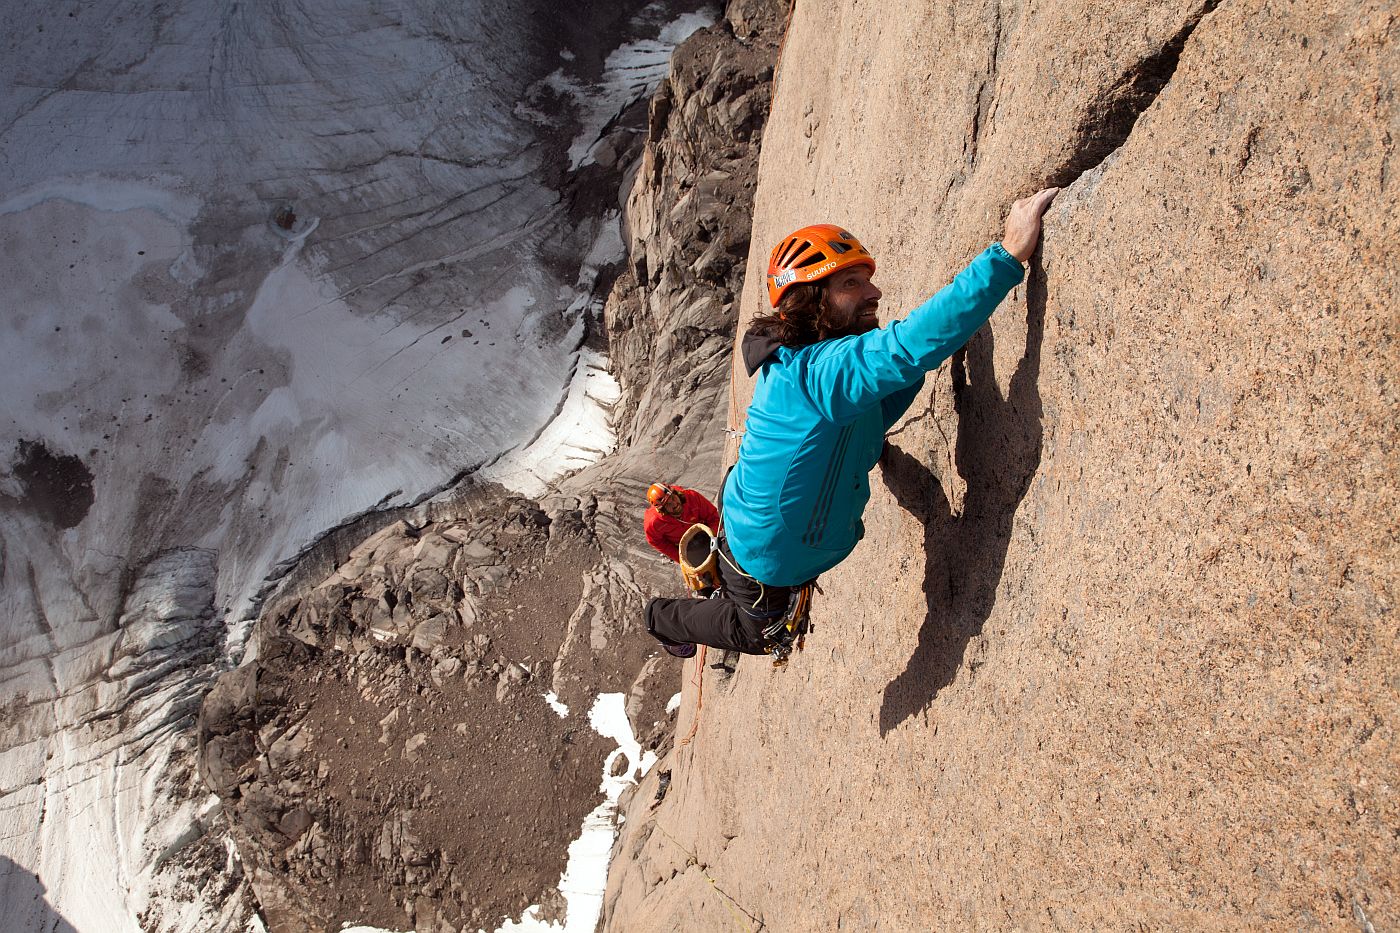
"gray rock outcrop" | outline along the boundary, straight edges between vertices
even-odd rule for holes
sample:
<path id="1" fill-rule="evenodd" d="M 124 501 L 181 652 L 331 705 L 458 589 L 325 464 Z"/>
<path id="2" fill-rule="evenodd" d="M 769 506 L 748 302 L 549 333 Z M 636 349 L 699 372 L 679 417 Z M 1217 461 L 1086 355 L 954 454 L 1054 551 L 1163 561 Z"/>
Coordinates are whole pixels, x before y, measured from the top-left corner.
<path id="1" fill-rule="evenodd" d="M 458 930 L 467 922 L 491 924 L 518 913 L 556 883 L 582 819 L 597 803 L 598 771 L 607 748 L 580 717 L 561 718 L 545 700 L 564 635 L 560 622 L 580 599 L 580 577 L 598 557 L 587 541 L 552 532 L 552 520 L 526 499 L 488 499 L 478 512 L 420 529 L 400 520 L 364 541 L 331 576 L 309 592 L 286 595 L 268 606 L 255 634 L 259 660 L 220 679 L 205 703 L 201 720 L 203 779 L 221 799 L 263 915 L 273 929 L 324 928 L 351 919 L 393 927 Z"/>

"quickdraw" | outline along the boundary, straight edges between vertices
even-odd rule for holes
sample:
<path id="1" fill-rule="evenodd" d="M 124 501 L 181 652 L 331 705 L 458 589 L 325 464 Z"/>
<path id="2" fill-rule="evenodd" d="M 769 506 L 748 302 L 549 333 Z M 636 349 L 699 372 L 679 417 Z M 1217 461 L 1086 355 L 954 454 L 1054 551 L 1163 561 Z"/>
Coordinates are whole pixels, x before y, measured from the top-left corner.
<path id="1" fill-rule="evenodd" d="M 804 651 L 806 635 L 812 630 L 809 619 L 812 595 L 816 583 L 808 583 L 799 588 L 793 597 L 786 614 L 762 630 L 766 641 L 765 652 L 772 656 L 774 669 L 785 668 L 794 650 Z"/>

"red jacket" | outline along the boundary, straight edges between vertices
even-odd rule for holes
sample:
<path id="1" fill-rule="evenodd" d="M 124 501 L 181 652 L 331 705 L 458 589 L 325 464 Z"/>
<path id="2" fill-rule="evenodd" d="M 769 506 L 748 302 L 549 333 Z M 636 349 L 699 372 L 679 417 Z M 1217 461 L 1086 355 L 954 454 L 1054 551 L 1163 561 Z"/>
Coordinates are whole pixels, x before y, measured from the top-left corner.
<path id="1" fill-rule="evenodd" d="M 649 544 L 672 561 L 680 561 L 678 548 L 681 537 L 690 526 L 698 523 L 707 525 L 711 530 L 717 530 L 719 521 L 718 511 L 714 505 L 698 492 L 673 485 L 672 488 L 683 496 L 681 515 L 677 518 L 666 515 L 653 506 L 648 506 L 644 518 L 644 531 Z"/>

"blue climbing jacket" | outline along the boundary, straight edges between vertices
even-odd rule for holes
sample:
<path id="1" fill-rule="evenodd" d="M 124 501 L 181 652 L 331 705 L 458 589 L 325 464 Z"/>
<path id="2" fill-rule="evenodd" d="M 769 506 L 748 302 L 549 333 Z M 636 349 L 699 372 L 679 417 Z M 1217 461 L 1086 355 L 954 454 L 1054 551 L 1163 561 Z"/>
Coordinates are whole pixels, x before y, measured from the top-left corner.
<path id="1" fill-rule="evenodd" d="M 878 461 L 885 433 L 902 417 L 923 385 L 924 373 L 936 368 L 969 340 L 1023 276 L 1022 265 L 996 242 L 973 260 L 951 283 L 903 319 L 861 335 L 831 339 L 794 350 L 748 333 L 742 350 L 749 373 L 759 372 L 738 459 L 723 488 L 723 523 L 730 550 L 744 571 L 755 579 L 772 586 L 794 586 L 812 580 L 844 559 L 864 536 L 862 516 L 870 496 L 869 473 Z"/>

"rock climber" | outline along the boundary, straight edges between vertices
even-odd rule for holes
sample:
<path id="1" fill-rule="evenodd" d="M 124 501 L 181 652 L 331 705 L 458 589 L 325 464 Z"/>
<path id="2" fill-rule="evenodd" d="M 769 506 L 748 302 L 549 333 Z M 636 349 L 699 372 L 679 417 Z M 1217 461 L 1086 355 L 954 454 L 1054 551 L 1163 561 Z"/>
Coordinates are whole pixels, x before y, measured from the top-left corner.
<path id="1" fill-rule="evenodd" d="M 715 506 L 699 492 L 674 485 L 654 483 L 647 490 L 648 507 L 644 515 L 644 533 L 649 544 L 672 561 L 679 561 L 679 543 L 686 530 L 696 523 L 707 525 L 713 532 L 718 528 L 719 514 Z"/>
<path id="2" fill-rule="evenodd" d="M 868 473 L 878 462 L 886 432 L 901 418 L 923 385 L 923 378 L 968 341 L 1021 278 L 1040 237 L 1042 216 L 1059 190 L 1050 187 L 1012 204 L 1001 241 L 988 247 L 939 292 L 902 319 L 880 328 L 874 258 L 849 231 L 826 223 L 805 227 L 783 238 L 772 251 L 767 272 L 768 297 L 775 312 L 757 317 L 743 338 L 742 355 L 749 374 L 758 376 L 738 457 L 722 488 L 723 526 L 719 541 L 719 570 L 725 599 L 651 599 L 646 608 L 647 628 L 673 656 L 688 657 L 698 644 L 762 655 L 772 642 L 762 631 L 782 619 L 796 590 L 845 559 L 864 535 L 862 515 L 870 496 Z"/>

